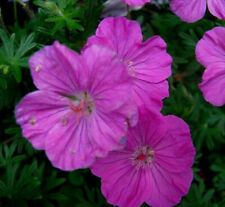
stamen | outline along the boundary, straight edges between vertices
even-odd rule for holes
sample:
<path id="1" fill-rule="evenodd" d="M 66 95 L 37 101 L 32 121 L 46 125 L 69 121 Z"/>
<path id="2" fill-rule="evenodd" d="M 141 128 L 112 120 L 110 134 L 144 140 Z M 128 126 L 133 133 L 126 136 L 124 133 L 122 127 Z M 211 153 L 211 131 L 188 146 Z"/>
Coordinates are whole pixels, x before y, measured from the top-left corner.
<path id="1" fill-rule="evenodd" d="M 137 159 L 140 160 L 144 160 L 146 157 L 146 155 L 142 154 L 138 156 Z"/>
<path id="2" fill-rule="evenodd" d="M 132 66 L 133 62 L 132 61 L 128 61 L 125 63 L 129 66 Z"/>
<path id="3" fill-rule="evenodd" d="M 42 69 L 42 65 L 38 65 L 35 69 L 36 72 L 38 72 Z"/>
<path id="4" fill-rule="evenodd" d="M 85 117 L 89 116 L 84 112 L 85 107 L 85 103 L 84 100 L 80 100 L 82 101 L 77 105 L 79 106 L 74 106 L 71 101 L 68 101 L 68 103 L 72 112 L 69 112 L 69 116 L 70 115 L 74 113 L 76 113 L 76 123 L 79 124 L 81 115 L 83 115 Z"/>
<path id="5" fill-rule="evenodd" d="M 32 117 L 29 122 L 30 122 L 30 123 L 33 127 L 35 124 L 35 122 L 34 117 Z"/>
<path id="6" fill-rule="evenodd" d="M 127 65 L 129 69 L 129 72 L 131 76 L 135 76 L 135 68 L 133 66 L 133 62 L 128 60 L 128 61 L 125 62 Z"/>
<path id="7" fill-rule="evenodd" d="M 93 102 L 91 98 L 89 97 L 87 92 L 84 92 L 80 99 L 76 96 L 70 95 L 62 95 L 64 96 L 68 98 L 69 98 L 68 103 L 69 107 L 71 111 L 67 112 L 65 115 L 65 117 L 72 115 L 75 113 L 76 113 L 76 123 L 79 124 L 80 120 L 80 119 L 82 116 L 86 118 L 92 113 L 93 109 L 92 110 L 93 104 Z M 64 121 L 65 119 L 66 118 L 62 119 L 62 123 L 66 123 L 64 124 L 68 123 Z M 76 102 L 80 103 L 78 105 L 74 105 L 74 103 L 78 103 Z"/>
<path id="8" fill-rule="evenodd" d="M 141 168 L 148 168 L 152 166 L 152 162 L 154 161 L 154 151 L 148 146 L 138 146 L 135 151 L 131 156 L 130 158 L 132 165 L 136 165 L 136 169 L 139 170 Z"/>

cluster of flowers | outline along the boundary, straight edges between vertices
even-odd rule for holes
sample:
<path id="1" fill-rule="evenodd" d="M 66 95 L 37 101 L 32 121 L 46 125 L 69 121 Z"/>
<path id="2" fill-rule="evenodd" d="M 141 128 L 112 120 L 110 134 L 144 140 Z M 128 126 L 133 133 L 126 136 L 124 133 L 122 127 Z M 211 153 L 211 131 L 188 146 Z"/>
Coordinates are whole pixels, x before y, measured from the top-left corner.
<path id="1" fill-rule="evenodd" d="M 164 207 L 176 205 L 180 201 L 181 197 L 187 193 L 193 178 L 193 173 L 191 169 L 194 159 L 195 152 L 188 125 L 181 119 L 172 115 L 164 116 L 160 113 L 163 98 L 170 96 L 167 78 L 171 75 L 171 68 L 172 58 L 167 54 L 165 41 L 160 36 L 153 36 L 143 43 L 141 29 L 138 23 L 122 17 L 115 18 L 111 17 L 103 20 L 98 27 L 95 35 L 89 38 L 80 55 L 56 41 L 52 46 L 47 46 L 33 55 L 29 61 L 32 76 L 34 83 L 39 90 L 29 94 L 16 106 L 16 118 L 22 129 L 23 136 L 27 138 L 36 149 L 44 150 L 54 166 L 63 170 L 72 170 L 89 167 L 94 174 L 102 179 L 102 192 L 109 203 L 123 207 L 136 207 L 145 202 L 154 207 Z M 224 42 L 225 34 L 225 28 L 218 27 L 206 33 L 196 48 L 197 59 L 207 68 L 203 76 L 203 82 L 199 85 L 206 99 L 216 105 L 223 105 L 225 101 L 224 81 L 225 77 L 225 46 Z M 127 3 L 147 1 L 130 0 L 123 0 Z"/>
<path id="2" fill-rule="evenodd" d="M 170 4 L 171 10 L 183 20 L 183 21 L 188 22 L 194 22 L 200 20 L 205 15 L 207 3 L 210 13 L 220 19 L 225 20 L 225 0 L 171 0 Z M 143 4 L 153 1 L 151 0 L 122 0 L 122 1 L 131 6 L 140 6 L 145 5 Z"/>
<path id="3" fill-rule="evenodd" d="M 90 37 L 80 55 L 57 42 L 51 46 L 47 46 L 37 52 L 30 58 L 29 63 L 34 83 L 39 90 L 29 94 L 16 106 L 16 119 L 23 129 L 23 134 L 33 145 L 37 149 L 45 150 L 48 157 L 54 166 L 63 170 L 74 170 L 80 168 L 90 167 L 94 174 L 102 178 L 102 191 L 109 203 L 125 207 L 136 207 L 146 202 L 153 206 L 171 206 L 177 204 L 183 195 L 187 193 L 193 178 L 192 166 L 195 153 L 188 126 L 184 121 L 174 115 L 164 116 L 159 113 L 162 106 L 162 99 L 169 96 L 168 83 L 166 79 L 171 75 L 171 57 L 167 54 L 165 41 L 158 36 L 151 37 L 143 44 L 141 30 L 138 23 L 122 17 L 116 18 L 106 18 L 100 23 L 95 36 Z"/>
<path id="4" fill-rule="evenodd" d="M 216 106 L 221 106 L 225 104 L 225 27 L 215 27 L 215 28 L 205 33 L 204 37 L 199 41 L 196 47 L 196 58 L 206 69 L 203 75 L 203 82 L 199 86 L 206 100 L 212 104 Z M 194 22 L 200 20 L 204 15 L 206 10 L 206 6 L 208 3 L 208 7 L 211 14 L 220 19 L 225 20 L 225 0 L 171 0 L 170 6 L 172 11 L 177 15 L 184 21 L 189 22 Z M 141 6 L 148 2 L 151 2 L 151 0 L 121 0 L 131 6 Z"/>

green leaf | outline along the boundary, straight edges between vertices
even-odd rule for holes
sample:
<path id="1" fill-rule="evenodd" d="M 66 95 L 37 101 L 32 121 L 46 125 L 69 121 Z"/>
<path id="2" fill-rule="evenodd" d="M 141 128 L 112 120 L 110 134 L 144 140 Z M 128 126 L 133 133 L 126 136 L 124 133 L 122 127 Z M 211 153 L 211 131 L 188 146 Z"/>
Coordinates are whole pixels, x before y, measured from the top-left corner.
<path id="1" fill-rule="evenodd" d="M 70 29 L 68 30 L 72 30 L 71 31 L 75 29 L 82 31 L 85 29 L 81 26 L 81 25 L 77 23 L 77 20 L 66 19 L 66 23 L 68 28 Z"/>
<path id="2" fill-rule="evenodd" d="M 56 178 L 57 174 L 56 170 L 55 172 L 54 170 L 51 175 L 47 180 L 46 185 L 43 190 L 46 192 L 47 192 L 59 186 L 65 182 L 67 180 L 64 178 Z"/>
<path id="3" fill-rule="evenodd" d="M 74 172 L 69 173 L 69 179 L 70 183 L 74 185 L 75 186 L 79 186 L 83 185 L 84 181 L 83 177 L 81 173 L 78 172 L 80 171 L 72 171 Z"/>
<path id="4" fill-rule="evenodd" d="M 68 199 L 67 196 L 66 196 L 62 193 L 50 193 L 52 194 L 48 194 L 47 197 L 48 199 L 57 200 L 67 200 Z"/>
<path id="5" fill-rule="evenodd" d="M 36 43 L 34 43 L 34 33 L 31 33 L 29 36 L 25 37 L 24 37 L 20 40 L 20 44 L 18 49 L 16 50 L 15 57 L 16 59 L 19 58 L 23 57 L 25 54 L 36 46 Z"/>
<path id="6" fill-rule="evenodd" d="M 7 89 L 7 81 L 4 79 L 0 77 L 0 88 Z"/>
<path id="7" fill-rule="evenodd" d="M 14 76 L 14 77 L 18 83 L 21 82 L 22 75 L 19 67 L 18 67 L 14 65 L 11 67 L 12 72 Z"/>

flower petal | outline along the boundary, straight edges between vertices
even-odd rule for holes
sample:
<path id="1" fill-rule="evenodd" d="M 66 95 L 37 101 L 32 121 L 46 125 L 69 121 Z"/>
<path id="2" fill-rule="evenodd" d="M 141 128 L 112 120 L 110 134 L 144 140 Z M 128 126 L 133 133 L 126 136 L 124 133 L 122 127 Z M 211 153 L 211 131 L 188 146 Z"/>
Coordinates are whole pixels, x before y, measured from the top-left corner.
<path id="1" fill-rule="evenodd" d="M 166 121 L 167 125 L 167 131 L 165 136 L 156 143 L 152 147 L 155 152 L 155 162 L 163 168 L 170 172 L 182 172 L 191 167 L 194 161 L 195 150 L 193 145 L 192 142 L 189 128 L 187 124 L 181 119 L 175 116 L 170 115 L 165 117 L 164 117 Z"/>
<path id="2" fill-rule="evenodd" d="M 214 64 L 210 64 L 206 69 L 203 75 L 203 82 L 200 84 L 199 85 L 200 88 L 203 93 L 205 99 L 212 104 L 216 106 L 221 106 L 225 104 L 225 60 L 224 63 L 221 63 L 217 62 Z"/>
<path id="3" fill-rule="evenodd" d="M 150 0 L 122 0 L 122 1 L 131 6 L 141 6 L 148 2 L 152 1 Z"/>
<path id="4" fill-rule="evenodd" d="M 126 135 L 127 129 L 127 124 L 126 122 L 123 113 L 122 115 L 118 113 L 114 112 L 115 113 L 106 114 L 98 112 L 99 113 L 92 117 L 90 129 L 92 133 L 92 138 L 100 149 L 102 154 L 98 154 L 98 156 L 102 156 L 101 157 L 106 155 L 108 151 L 110 151 L 124 148 L 124 144 L 122 142 L 123 137 Z"/>
<path id="5" fill-rule="evenodd" d="M 178 174 L 174 173 L 170 173 L 170 174 L 162 169 L 158 166 L 154 166 L 151 170 L 150 176 L 151 180 L 151 188 L 152 190 L 150 195 L 149 193 L 149 198 L 145 201 L 150 205 L 156 207 L 170 207 L 175 205 L 179 203 L 181 199 L 181 197 L 185 195 L 188 191 L 190 186 L 193 179 L 193 173 L 191 169 L 189 169 L 183 172 Z"/>
<path id="6" fill-rule="evenodd" d="M 162 99 L 169 96 L 168 83 L 164 80 L 171 75 L 171 67 L 172 59 L 166 51 L 166 44 L 162 38 L 158 36 L 153 36 L 155 37 L 150 38 L 144 43 L 134 45 L 133 51 L 124 55 L 124 61 L 128 63 L 128 69 L 131 73 L 132 80 L 133 84 L 132 86 L 134 99 L 139 106 L 143 104 L 147 105 L 151 108 L 156 108 L 160 110 L 162 106 Z"/>
<path id="7" fill-rule="evenodd" d="M 172 11 L 184 21 L 187 22 L 194 22 L 199 20 L 204 16 L 206 9 L 206 0 L 171 0 L 170 7 Z"/>
<path id="8" fill-rule="evenodd" d="M 225 0 L 208 0 L 208 7 L 211 14 L 212 14 L 220 19 L 225 20 Z"/>
<path id="9" fill-rule="evenodd" d="M 149 187 L 147 172 L 144 170 L 137 171 L 134 166 L 131 166 L 131 161 L 129 160 L 130 152 L 128 151 L 121 151 L 119 152 L 110 152 L 106 158 L 102 158 L 97 160 L 91 168 L 92 172 L 96 175 L 102 178 L 102 185 L 101 189 L 103 194 L 106 198 L 108 202 L 114 205 L 117 205 L 121 207 L 133 207 L 140 206 L 148 197 L 151 190 Z"/>
<path id="10" fill-rule="evenodd" d="M 197 43 L 196 50 L 196 57 L 199 62 L 206 67 L 210 64 L 216 62 L 225 62 L 224 55 L 225 57 L 225 40 L 224 42 L 225 36 L 225 28 L 223 27 L 216 27 L 206 32 L 201 40 Z"/>
<path id="11" fill-rule="evenodd" d="M 96 110 L 100 110 L 106 112 L 114 111 L 122 106 L 125 102 L 130 101 L 130 97 L 126 95 L 131 92 L 130 85 L 131 84 L 129 76 L 124 65 L 122 64 L 111 50 L 96 45 L 90 47 L 85 50 L 82 56 L 86 63 L 89 69 L 88 84 L 88 89 L 94 100 L 95 100 Z"/>
<path id="12" fill-rule="evenodd" d="M 119 57 L 122 58 L 127 53 L 132 50 L 133 46 L 138 43 L 142 42 L 142 34 L 141 29 L 139 25 L 136 21 L 130 21 L 123 17 L 108 17 L 103 20 L 99 25 L 96 32 L 96 35 L 89 38 L 88 41 L 83 50 L 92 45 L 95 44 L 107 47 L 116 52 Z"/>
<path id="13" fill-rule="evenodd" d="M 150 110 L 143 105 L 143 106 L 139 107 L 139 120 L 136 126 L 132 127 L 129 127 L 127 135 L 127 146 L 126 148 L 131 150 L 135 150 L 136 146 L 154 146 L 158 139 L 160 140 L 161 138 L 165 136 L 167 129 L 166 123 L 164 120 L 162 115 L 156 110 Z"/>
<path id="14" fill-rule="evenodd" d="M 138 106 L 140 106 L 144 104 L 149 108 L 151 109 L 155 109 L 159 110 L 162 108 L 163 104 L 162 99 L 168 97 L 169 95 L 169 88 L 168 81 L 165 81 L 167 80 L 157 83 L 150 83 L 145 81 L 139 80 L 135 80 L 134 79 L 132 88 L 133 90 L 133 95 L 134 99 Z"/>
<path id="15" fill-rule="evenodd" d="M 17 105 L 15 113 L 17 122 L 21 127 L 23 136 L 29 140 L 32 144 L 34 148 L 39 149 L 45 149 L 45 139 L 49 129 L 53 127 L 56 122 L 61 120 L 64 114 L 66 114 L 67 106 L 66 102 L 63 97 L 57 95 L 49 92 L 35 91 L 36 92 L 30 93 L 23 98 L 21 102 Z"/>
<path id="16" fill-rule="evenodd" d="M 74 116 L 70 116 L 68 119 L 66 124 L 62 125 L 62 123 L 57 123 L 50 129 L 47 137 L 46 138 L 46 143 L 45 147 L 47 156 L 54 166 L 62 170 L 68 170 L 70 171 L 75 169 L 88 167 L 92 164 L 95 159 L 95 153 L 94 148 L 90 142 L 89 125 L 87 121 L 84 118 L 80 120 L 79 124 L 75 122 Z"/>
<path id="17" fill-rule="evenodd" d="M 134 52 L 130 53 L 129 53 L 123 58 L 130 61 L 133 63 L 132 66 L 134 71 L 134 75 L 133 78 L 135 79 L 142 80 L 153 83 L 157 83 L 162 81 L 169 77 L 171 74 L 171 68 L 172 60 L 171 56 L 167 53 L 166 48 L 167 46 L 164 40 L 159 36 L 154 36 L 150 38 L 145 42 L 137 45 L 136 45 Z"/>
<path id="18" fill-rule="evenodd" d="M 59 44 L 60 43 L 56 42 L 51 46 L 47 46 L 42 49 L 34 54 L 29 60 L 29 64 L 34 82 L 37 88 L 42 90 L 49 91 L 53 91 L 62 94 L 69 94 L 76 93 L 81 83 L 80 80 L 85 81 L 84 69 L 86 69 L 82 63 L 78 54 L 64 46 Z M 82 78 L 79 77 L 82 76 Z"/>

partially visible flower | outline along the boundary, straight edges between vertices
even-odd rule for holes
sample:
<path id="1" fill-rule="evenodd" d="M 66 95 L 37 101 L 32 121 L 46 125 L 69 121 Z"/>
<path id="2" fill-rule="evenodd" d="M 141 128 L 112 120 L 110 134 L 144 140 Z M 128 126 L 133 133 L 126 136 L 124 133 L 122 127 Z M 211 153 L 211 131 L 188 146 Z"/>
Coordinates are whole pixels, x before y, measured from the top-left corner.
<path id="1" fill-rule="evenodd" d="M 212 104 L 216 106 L 221 106 L 225 104 L 225 27 L 215 27 L 215 28 L 205 33 L 203 37 L 198 43 L 196 47 L 196 55 L 197 59 L 206 69 L 203 75 L 203 81 L 199 86 L 206 100 Z"/>
<path id="2" fill-rule="evenodd" d="M 190 134 L 188 125 L 180 118 L 171 115 L 163 117 L 161 114 L 149 111 L 141 107 L 139 117 L 139 121 L 137 125 L 128 129 L 127 140 L 127 145 L 124 149 L 110 152 L 107 157 L 98 159 L 91 167 L 92 173 L 101 178 L 101 191 L 109 203 L 121 207 L 139 207 L 144 202 L 154 207 L 168 207 L 173 206 L 179 203 L 183 195 L 187 194 L 193 178 L 193 173 L 191 167 L 194 160 L 195 151 Z"/>
<path id="3" fill-rule="evenodd" d="M 103 18 L 111 16 L 116 17 L 123 16 L 127 16 L 128 9 L 127 8 L 127 4 L 126 4 L 120 0 L 109 0 L 104 3 L 104 5 L 105 7 L 103 11 L 102 16 Z M 151 0 L 151 3 L 159 7 L 163 4 L 168 4 L 169 2 L 169 0 Z M 130 11 L 137 10 L 141 9 L 143 7 L 141 6 L 131 6 L 129 9 Z"/>
<path id="4" fill-rule="evenodd" d="M 152 4 L 153 4 L 159 7 L 164 4 L 168 4 L 169 2 L 169 0 L 152 0 L 151 3 Z"/>
<path id="5" fill-rule="evenodd" d="M 18 1 L 25 2 L 23 3 L 30 1 L 28 0 L 20 0 Z M 8 2 L 12 2 L 16 0 L 8 0 Z"/>
<path id="6" fill-rule="evenodd" d="M 87 43 L 83 50 L 93 45 L 100 45 L 108 48 L 116 53 L 119 59 L 126 67 L 132 83 L 132 94 L 134 99 L 138 105 L 145 104 L 152 108 L 161 109 L 162 105 L 162 99 L 168 96 L 169 94 L 167 78 L 171 75 L 171 65 L 172 59 L 166 51 L 166 44 L 160 36 L 153 36 L 143 43 L 142 40 L 143 39 L 141 29 L 139 25 L 136 21 L 130 21 L 123 17 L 119 17 L 115 18 L 112 17 L 106 18 L 99 24 L 95 35 L 89 38 Z"/>
<path id="7" fill-rule="evenodd" d="M 141 6 L 151 1 L 152 0 L 122 0 L 122 1 L 131 6 Z"/>
<path id="8" fill-rule="evenodd" d="M 127 5 L 121 0 L 109 0 L 104 3 L 104 5 L 105 7 L 103 11 L 102 16 L 103 18 L 111 16 L 117 17 L 118 16 L 126 16 L 128 12 Z M 151 3 L 159 7 L 159 6 L 163 4 L 167 4 L 169 1 L 170 0 L 151 0 Z M 131 6 L 129 9 L 130 11 L 137 10 L 141 9 L 143 7 L 141 6 Z"/>
<path id="9" fill-rule="evenodd" d="M 205 14 L 207 4 L 208 2 L 208 7 L 211 14 L 223 20 L 225 20 L 225 0 L 172 0 L 170 6 L 172 11 L 182 19 L 183 21 L 188 22 L 194 22 L 200 20 Z"/>
<path id="10" fill-rule="evenodd" d="M 110 16 L 115 16 L 113 17 L 120 16 L 126 16 L 127 14 L 127 5 L 123 2 L 120 0 L 109 0 L 104 3 L 104 5 L 105 7 L 103 11 L 102 16 L 104 18 Z M 142 7 L 129 7 L 130 11 L 135 10 L 137 10 L 141 8 Z"/>
<path id="11" fill-rule="evenodd" d="M 55 167 L 65 170 L 72 170 L 87 167 L 99 156 L 105 156 L 109 151 L 122 148 L 124 147 L 123 138 L 127 131 L 127 119 L 131 118 L 136 112 L 136 106 L 132 104 L 129 98 L 129 78 L 123 65 L 118 60 L 113 53 L 105 48 L 100 48 L 96 46 L 90 47 L 80 56 L 75 52 L 56 42 L 51 46 L 47 46 L 37 52 L 30 58 L 29 63 L 31 70 L 34 83 L 39 90 L 26 95 L 16 108 L 16 120 L 21 125 L 23 136 L 27 138 L 33 145 L 37 149 L 44 149 L 48 157 Z"/>

